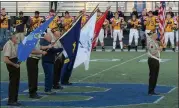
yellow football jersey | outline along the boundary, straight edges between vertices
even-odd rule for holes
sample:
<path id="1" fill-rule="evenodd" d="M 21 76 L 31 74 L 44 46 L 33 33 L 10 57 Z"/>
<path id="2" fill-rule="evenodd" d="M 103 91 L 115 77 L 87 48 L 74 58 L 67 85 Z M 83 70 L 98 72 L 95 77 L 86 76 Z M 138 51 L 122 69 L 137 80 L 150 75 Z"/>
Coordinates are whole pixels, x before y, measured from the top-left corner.
<path id="1" fill-rule="evenodd" d="M 49 28 L 52 29 L 58 28 L 58 24 L 59 18 L 57 17 L 59 16 L 55 17 L 51 23 L 49 24 Z"/>
<path id="2" fill-rule="evenodd" d="M 65 26 L 64 27 L 65 30 L 68 30 L 71 26 L 72 21 L 72 17 L 67 17 L 69 18 L 64 18 L 63 22 Z"/>
<path id="3" fill-rule="evenodd" d="M 166 19 L 165 21 L 166 25 L 165 28 L 165 32 L 172 32 L 174 30 L 172 29 L 174 25 L 174 21 L 171 17 L 170 19 Z M 169 24 L 168 25 L 168 23 L 169 23 Z"/>
<path id="4" fill-rule="evenodd" d="M 133 25 L 135 26 L 131 28 L 137 29 L 137 28 L 139 25 L 139 20 L 137 18 L 134 22 L 133 20 L 130 21 L 131 25 Z"/>
<path id="5" fill-rule="evenodd" d="M 147 17 L 146 20 L 146 30 L 150 30 L 155 31 L 156 27 L 156 17 L 154 16 L 152 17 Z"/>
<path id="6" fill-rule="evenodd" d="M 5 20 L 1 23 L 1 27 L 0 28 L 8 28 L 8 16 L 1 16 L 1 20 L 3 20 L 5 17 Z"/>
<path id="7" fill-rule="evenodd" d="M 87 16 L 85 15 L 82 16 L 81 24 L 84 25 L 85 24 L 87 20 Z"/>
<path id="8" fill-rule="evenodd" d="M 114 18 L 112 22 L 112 26 L 114 30 L 120 30 L 121 29 L 120 26 L 120 21 L 121 20 L 117 19 Z"/>
<path id="9" fill-rule="evenodd" d="M 31 30 L 33 30 L 39 27 L 41 23 L 42 19 L 40 17 L 36 18 L 37 17 L 32 17 L 31 20 L 32 25 L 31 26 Z"/>

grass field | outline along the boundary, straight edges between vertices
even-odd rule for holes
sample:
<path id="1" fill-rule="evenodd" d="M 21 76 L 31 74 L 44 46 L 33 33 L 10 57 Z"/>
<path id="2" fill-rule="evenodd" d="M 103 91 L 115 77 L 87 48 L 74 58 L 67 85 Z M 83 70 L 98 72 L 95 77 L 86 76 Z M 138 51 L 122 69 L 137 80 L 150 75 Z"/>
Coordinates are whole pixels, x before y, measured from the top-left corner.
<path id="1" fill-rule="evenodd" d="M 137 97 L 139 95 L 147 95 L 147 89 L 142 91 L 144 89 L 137 86 L 131 87 L 131 92 L 127 92 L 131 86 L 126 84 L 143 84 L 147 88 L 148 80 L 148 76 L 149 72 L 147 62 L 138 62 L 143 59 L 147 59 L 147 55 L 141 56 L 146 53 L 144 52 L 92 52 L 90 66 L 89 70 L 87 71 L 84 70 L 84 66 L 81 66 L 75 69 L 74 70 L 70 81 L 75 83 L 75 87 L 65 87 L 63 91 L 57 91 L 62 94 L 58 96 L 47 96 L 44 98 L 37 101 L 41 102 L 55 101 L 55 100 L 63 103 L 70 101 L 82 101 L 86 100 L 86 105 L 89 98 L 90 101 L 90 96 L 83 96 L 83 92 L 103 92 L 107 90 L 108 85 L 104 87 L 100 86 L 100 87 L 95 86 L 91 87 L 87 85 L 90 84 L 113 84 L 113 86 L 117 88 L 115 84 L 124 84 L 124 86 L 119 86 L 117 91 L 113 94 L 105 93 L 110 96 L 115 95 L 112 98 L 116 103 L 118 98 L 122 100 L 126 98 L 118 94 L 124 94 L 125 97 L 128 93 L 135 92 L 129 97 L 132 103 Z M 128 103 L 123 106 L 119 106 L 122 104 L 116 104 L 108 106 L 110 108 L 178 108 L 178 53 L 168 52 L 162 52 L 161 57 L 163 59 L 168 59 L 168 61 L 161 63 L 160 68 L 160 72 L 158 81 L 158 85 L 163 85 L 171 87 L 177 87 L 171 92 L 163 95 L 163 97 L 159 99 L 156 103 L 152 103 L 144 104 L 139 103 L 135 105 Z M 8 81 L 8 73 L 5 64 L 1 62 L 1 83 Z M 27 85 L 27 73 L 25 63 L 22 63 L 21 68 L 21 82 Z M 40 68 L 39 77 L 39 82 L 43 82 L 44 78 L 43 69 L 42 71 L 41 63 L 39 63 L 39 70 Z M 43 105 L 43 107 L 32 105 L 29 106 L 24 104 L 26 108 L 51 108 L 51 107 Z M 74 108 L 75 104 L 70 106 L 72 104 L 67 105 L 59 104 L 58 108 Z M 22 95 L 18 97 L 21 100 L 28 100 L 33 104 L 34 100 L 30 100 L 26 95 Z M 101 103 L 101 108 L 105 108 L 104 104 L 107 104 L 108 100 L 104 97 L 106 100 L 103 99 L 103 97 L 99 97 L 106 103 Z M 147 96 L 144 98 L 138 99 L 142 101 L 146 99 L 147 100 L 151 97 Z M 39 92 L 43 92 L 43 83 L 40 88 L 39 87 Z M 1 90 L 3 86 L 7 88 L 8 87 L 3 85 L 5 84 L 1 84 Z M 82 94 L 73 94 L 74 92 L 79 92 Z M 94 99 L 97 99 L 97 96 L 93 96 Z M 81 86 L 77 86 L 80 82 Z M 124 89 L 126 86 L 128 89 Z M 71 94 L 73 95 L 65 95 L 67 94 Z M 1 108 L 7 108 L 5 106 Z M 57 108 L 57 107 L 53 106 L 53 108 Z M 143 93 L 143 94 L 140 92 L 141 90 Z M 87 84 L 86 86 L 83 85 Z M 48 104 L 54 104 L 53 103 Z M 132 90 L 137 90 L 133 91 Z M 95 108 L 95 103 L 94 106 Z"/>

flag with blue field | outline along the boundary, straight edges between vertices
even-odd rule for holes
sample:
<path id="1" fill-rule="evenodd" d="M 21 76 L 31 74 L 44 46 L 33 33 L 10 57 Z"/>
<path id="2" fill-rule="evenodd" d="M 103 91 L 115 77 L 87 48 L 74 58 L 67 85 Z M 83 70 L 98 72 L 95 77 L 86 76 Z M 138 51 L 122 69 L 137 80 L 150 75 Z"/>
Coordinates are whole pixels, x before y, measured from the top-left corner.
<path id="1" fill-rule="evenodd" d="M 38 41 L 41 36 L 45 31 L 48 27 L 51 22 L 55 17 L 55 16 L 51 18 L 37 28 L 26 37 L 25 38 L 18 46 L 18 53 L 17 51 L 18 55 L 18 58 L 19 62 L 25 61 L 29 56 L 32 51 L 35 47 Z"/>
<path id="2" fill-rule="evenodd" d="M 68 30 L 60 40 L 61 43 L 64 49 L 65 57 L 64 65 L 62 69 L 61 78 L 61 83 L 66 82 L 70 79 L 69 78 L 71 75 L 73 68 L 73 67 L 76 57 L 78 49 L 79 42 L 81 29 L 81 15 L 76 21 L 71 28 L 71 29 Z"/>

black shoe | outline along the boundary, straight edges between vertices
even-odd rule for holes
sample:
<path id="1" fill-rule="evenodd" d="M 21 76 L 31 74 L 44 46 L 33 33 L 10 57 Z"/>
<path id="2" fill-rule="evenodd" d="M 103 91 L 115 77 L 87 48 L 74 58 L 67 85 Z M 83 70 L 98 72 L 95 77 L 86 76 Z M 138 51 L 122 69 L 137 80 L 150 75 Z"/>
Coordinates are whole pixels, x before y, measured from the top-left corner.
<path id="1" fill-rule="evenodd" d="M 138 51 L 137 46 L 135 46 L 136 53 Z"/>
<path id="2" fill-rule="evenodd" d="M 173 52 L 175 52 L 175 48 L 172 48 Z"/>
<path id="3" fill-rule="evenodd" d="M 163 48 L 163 51 L 167 50 L 165 49 L 167 48 Z"/>
<path id="4" fill-rule="evenodd" d="M 10 106 L 21 106 L 23 104 L 16 102 L 8 102 L 7 105 Z"/>
<path id="5" fill-rule="evenodd" d="M 61 89 L 62 91 L 63 87 L 59 85 L 55 86 L 53 86 L 53 89 Z"/>
<path id="6" fill-rule="evenodd" d="M 115 49 L 112 49 L 112 52 L 115 52 Z"/>
<path id="7" fill-rule="evenodd" d="M 39 99 L 43 97 L 36 94 L 34 95 L 30 95 L 29 98 L 35 99 Z"/>
<path id="8" fill-rule="evenodd" d="M 131 46 L 129 44 L 128 47 L 128 51 L 130 51 Z"/>
<path id="9" fill-rule="evenodd" d="M 102 51 L 105 51 L 105 47 L 102 47 Z"/>
<path id="10" fill-rule="evenodd" d="M 123 48 L 122 50 L 121 48 L 121 52 L 124 52 Z"/>
<path id="11" fill-rule="evenodd" d="M 147 94 L 151 96 L 154 95 L 161 95 L 159 93 L 151 92 L 150 92 Z"/>

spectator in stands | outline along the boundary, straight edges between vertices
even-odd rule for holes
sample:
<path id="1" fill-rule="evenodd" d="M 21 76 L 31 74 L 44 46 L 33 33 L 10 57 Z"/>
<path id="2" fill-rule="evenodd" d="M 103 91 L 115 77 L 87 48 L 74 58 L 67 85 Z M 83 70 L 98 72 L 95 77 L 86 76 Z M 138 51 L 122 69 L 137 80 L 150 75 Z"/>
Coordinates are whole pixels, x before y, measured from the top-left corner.
<path id="1" fill-rule="evenodd" d="M 8 15 L 7 17 L 5 8 L 3 8 L 1 9 L 0 22 L 0 49 L 1 51 L 5 40 L 7 40 L 8 36 L 7 38 L 8 23 Z"/>
<path id="2" fill-rule="evenodd" d="M 51 10 L 53 7 L 53 3 L 55 7 L 54 9 L 56 12 L 57 8 L 57 5 L 58 1 L 52 1 L 51 3 L 50 1 L 51 6 Z"/>
<path id="3" fill-rule="evenodd" d="M 136 8 L 131 9 L 134 11 L 131 13 L 131 18 L 134 14 L 138 19 L 138 13 L 136 9 Z"/>
<path id="4" fill-rule="evenodd" d="M 157 6 L 156 5 L 155 10 L 153 13 L 154 16 L 158 16 L 159 7 Z"/>
<path id="5" fill-rule="evenodd" d="M 23 41 L 26 29 L 26 25 L 24 24 L 26 24 L 25 19 L 23 15 L 23 14 L 22 10 L 20 13 L 19 11 L 19 17 L 15 17 L 14 23 L 13 27 L 14 25 L 14 31 L 16 32 L 16 36 L 18 40 L 18 44 L 19 43 Z"/>
<path id="6" fill-rule="evenodd" d="M 168 12 L 166 13 L 170 13 L 172 18 L 174 17 L 174 13 L 172 11 L 172 7 L 169 7 Z"/>

